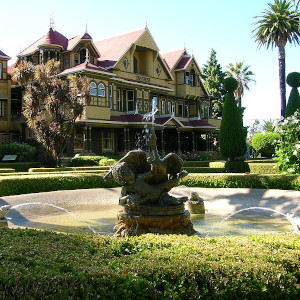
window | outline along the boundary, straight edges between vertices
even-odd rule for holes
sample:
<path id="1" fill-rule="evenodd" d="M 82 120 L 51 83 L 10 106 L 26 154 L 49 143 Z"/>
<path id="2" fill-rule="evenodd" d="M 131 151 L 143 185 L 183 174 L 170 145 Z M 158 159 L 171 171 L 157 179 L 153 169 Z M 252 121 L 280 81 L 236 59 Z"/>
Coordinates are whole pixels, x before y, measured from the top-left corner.
<path id="1" fill-rule="evenodd" d="M 161 73 L 161 70 L 159 66 L 157 66 L 156 70 L 158 77 Z"/>
<path id="2" fill-rule="evenodd" d="M 168 114 L 171 114 L 171 107 L 172 103 L 170 102 L 168 102 Z"/>
<path id="3" fill-rule="evenodd" d="M 95 82 L 91 82 L 90 85 L 90 95 L 93 96 L 97 96 L 97 86 Z"/>
<path id="4" fill-rule="evenodd" d="M 165 101 L 162 101 L 161 104 L 161 112 L 163 116 L 165 113 Z"/>
<path id="5" fill-rule="evenodd" d="M 112 150 L 112 132 L 110 131 L 103 131 L 102 142 L 102 146 L 103 150 Z"/>
<path id="6" fill-rule="evenodd" d="M 112 85 L 109 85 L 109 106 L 111 110 L 113 107 L 113 98 L 112 100 L 113 94 L 113 89 Z"/>
<path id="7" fill-rule="evenodd" d="M 128 64 L 128 60 L 126 57 L 123 61 L 124 66 L 127 70 Z"/>
<path id="8" fill-rule="evenodd" d="M 210 108 L 210 103 L 208 102 L 202 102 L 200 108 L 201 119 L 202 118 L 209 118 Z"/>
<path id="9" fill-rule="evenodd" d="M 196 76 L 198 77 L 198 86 L 201 86 L 201 76 L 200 75 Z"/>
<path id="10" fill-rule="evenodd" d="M 156 106 L 157 108 L 158 102 L 158 100 L 156 96 L 155 95 L 152 99 L 152 110 L 153 112 Z"/>
<path id="11" fill-rule="evenodd" d="M 184 110 L 183 114 L 184 112 L 184 117 L 188 117 L 189 115 L 189 105 L 188 101 L 184 101 Z"/>
<path id="12" fill-rule="evenodd" d="M 172 103 L 172 116 L 175 116 L 176 111 L 176 107 L 175 103 Z"/>
<path id="13" fill-rule="evenodd" d="M 117 89 L 117 99 L 118 111 L 122 111 L 121 102 L 121 93 L 120 89 Z"/>
<path id="14" fill-rule="evenodd" d="M 78 65 L 79 63 L 79 54 L 77 53 L 76 52 L 74 57 L 75 63 L 75 65 Z"/>
<path id="15" fill-rule="evenodd" d="M 82 49 L 81 49 L 79 54 L 80 56 L 80 63 L 84 63 L 84 62 L 88 61 L 88 50 L 84 48 Z"/>
<path id="16" fill-rule="evenodd" d="M 0 79 L 4 78 L 3 77 L 3 64 L 4 63 L 0 62 Z"/>
<path id="17" fill-rule="evenodd" d="M 183 116 L 183 105 L 182 101 L 179 101 L 178 106 L 178 116 Z"/>
<path id="18" fill-rule="evenodd" d="M 185 84 L 189 84 L 190 82 L 190 76 L 189 72 L 185 72 Z"/>
<path id="19" fill-rule="evenodd" d="M 195 73 L 194 69 L 191 69 L 190 76 L 190 84 L 191 86 L 195 86 L 196 85 L 195 82 Z"/>
<path id="20" fill-rule="evenodd" d="M 135 111 L 135 107 L 134 92 L 133 90 L 127 90 L 126 92 L 127 112 L 133 112 Z"/>
<path id="21" fill-rule="evenodd" d="M 99 83 L 98 88 L 98 96 L 103 97 L 105 97 L 105 85 L 103 83 Z"/>

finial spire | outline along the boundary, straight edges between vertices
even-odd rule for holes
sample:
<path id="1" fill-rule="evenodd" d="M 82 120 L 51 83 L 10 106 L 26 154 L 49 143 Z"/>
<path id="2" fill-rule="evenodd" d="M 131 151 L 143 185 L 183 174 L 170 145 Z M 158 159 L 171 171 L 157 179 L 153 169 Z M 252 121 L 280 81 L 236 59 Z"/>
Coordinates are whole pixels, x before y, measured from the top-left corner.
<path id="1" fill-rule="evenodd" d="M 184 41 L 184 50 L 186 50 L 186 43 Z"/>
<path id="2" fill-rule="evenodd" d="M 85 33 L 88 33 L 88 26 L 87 25 L 88 21 L 86 19 L 86 24 Z"/>
<path id="3" fill-rule="evenodd" d="M 53 12 L 50 16 L 50 27 L 52 30 L 56 30 L 54 28 L 54 21 Z"/>
<path id="4" fill-rule="evenodd" d="M 145 15 L 145 29 L 148 29 L 147 22 L 147 17 Z"/>

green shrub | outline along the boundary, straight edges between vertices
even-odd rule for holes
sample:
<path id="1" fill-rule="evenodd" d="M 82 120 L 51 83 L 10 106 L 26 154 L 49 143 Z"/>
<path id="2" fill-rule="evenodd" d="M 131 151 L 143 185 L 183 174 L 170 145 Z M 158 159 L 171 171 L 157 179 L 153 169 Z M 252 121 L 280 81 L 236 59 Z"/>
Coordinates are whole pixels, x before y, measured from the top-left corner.
<path id="1" fill-rule="evenodd" d="M 232 161 L 227 161 L 225 164 L 225 172 L 228 173 L 243 173 L 250 172 L 250 169 L 248 163 L 240 160 L 236 160 Z"/>
<path id="2" fill-rule="evenodd" d="M 15 169 L 16 172 L 26 172 L 31 168 L 39 166 L 41 164 L 38 162 L 23 162 L 21 163 L 0 163 L 0 168 L 11 168 Z"/>
<path id="3" fill-rule="evenodd" d="M 78 156 L 80 157 L 75 157 L 70 160 L 69 165 L 70 167 L 87 166 L 93 166 L 114 165 L 121 157 L 119 156 Z"/>
<path id="4" fill-rule="evenodd" d="M 17 155 L 17 161 L 22 162 L 31 162 L 36 160 L 37 158 L 37 152 L 36 148 L 28 145 L 24 143 L 23 144 L 15 143 L 11 143 L 13 144 L 8 144 L 0 145 L 0 160 L 2 160 L 5 155 Z"/>
<path id="5" fill-rule="evenodd" d="M 209 163 L 209 167 L 214 168 L 225 168 L 225 162 L 220 161 L 218 162 L 211 162 Z"/>
<path id="6" fill-rule="evenodd" d="M 275 148 L 278 141 L 280 137 L 279 134 L 271 132 L 268 132 L 264 133 L 256 133 L 252 139 L 252 146 L 259 154 L 260 152 L 262 156 L 267 157 L 273 157 L 271 156 L 275 154 Z"/>
<path id="7" fill-rule="evenodd" d="M 181 180 L 179 184 L 189 187 L 219 188 L 246 188 L 269 189 L 295 190 L 300 191 L 300 175 L 293 175 L 271 174 L 236 174 L 232 173 L 218 174 L 193 173 L 195 174 L 190 174 Z"/>
<path id="8" fill-rule="evenodd" d="M 83 235 L 68 235 L 30 230 L 10 229 L 1 229 L 0 251 L 1 255 L 0 299 L 300 299 L 300 247 L 299 236 L 295 234 L 252 235 L 245 237 L 217 237 L 201 239 L 197 237 L 191 237 L 171 235 L 161 236 L 148 234 L 144 236 L 118 239 L 107 236 Z"/>
<path id="9" fill-rule="evenodd" d="M 300 174 L 300 133 L 299 135 L 300 129 L 300 111 L 297 111 L 291 116 L 279 122 L 276 129 L 280 136 L 280 140 L 279 140 L 277 149 L 276 150 L 276 155 L 278 160 L 278 164 L 280 172 L 290 174 Z"/>
<path id="10" fill-rule="evenodd" d="M 287 78 L 286 82 L 287 80 L 288 85 L 292 87 L 292 89 L 289 98 L 288 103 L 285 110 L 285 118 L 286 118 L 293 115 L 299 108 L 300 110 L 300 96 L 297 88 L 300 87 L 300 73 L 296 72 L 291 72 L 293 73 L 288 74 Z"/>
<path id="11" fill-rule="evenodd" d="M 231 77 L 225 79 L 223 83 L 224 87 L 227 92 L 225 99 L 223 110 L 222 119 L 219 136 L 220 151 L 223 157 L 227 159 L 234 160 L 238 158 L 242 158 L 245 154 L 247 149 L 246 142 L 246 136 L 244 131 L 240 112 L 239 112 L 233 92 L 238 86 L 237 80 Z"/>

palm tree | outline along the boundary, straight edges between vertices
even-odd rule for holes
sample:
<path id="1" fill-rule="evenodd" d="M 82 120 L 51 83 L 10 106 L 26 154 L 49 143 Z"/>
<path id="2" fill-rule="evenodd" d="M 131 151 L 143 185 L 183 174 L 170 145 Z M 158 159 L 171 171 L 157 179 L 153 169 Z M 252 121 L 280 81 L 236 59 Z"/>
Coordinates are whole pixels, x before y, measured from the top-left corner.
<path id="1" fill-rule="evenodd" d="M 227 69 L 226 75 L 230 77 L 234 77 L 238 82 L 238 87 L 235 91 L 234 94 L 238 102 L 238 107 L 241 108 L 241 98 L 243 97 L 244 93 L 245 90 L 249 90 L 249 83 L 252 82 L 256 82 L 249 76 L 253 76 L 254 74 L 250 69 L 249 65 L 244 66 L 244 62 L 239 61 L 235 63 L 235 65 L 231 63 L 227 66 L 228 71 Z"/>
<path id="2" fill-rule="evenodd" d="M 299 14 L 297 9 L 300 1 L 293 1 L 294 3 L 295 9 L 292 8 L 292 3 L 288 0 L 275 0 L 274 4 L 268 4 L 269 8 L 264 11 L 262 16 L 256 18 L 261 18 L 253 25 L 258 25 L 253 31 L 255 40 L 258 44 L 258 48 L 265 45 L 268 50 L 269 46 L 274 47 L 274 46 L 278 47 L 279 71 L 280 92 L 281 102 L 281 116 L 284 116 L 286 104 L 286 95 L 285 72 L 285 46 L 287 42 L 295 45 L 299 44 Z"/>

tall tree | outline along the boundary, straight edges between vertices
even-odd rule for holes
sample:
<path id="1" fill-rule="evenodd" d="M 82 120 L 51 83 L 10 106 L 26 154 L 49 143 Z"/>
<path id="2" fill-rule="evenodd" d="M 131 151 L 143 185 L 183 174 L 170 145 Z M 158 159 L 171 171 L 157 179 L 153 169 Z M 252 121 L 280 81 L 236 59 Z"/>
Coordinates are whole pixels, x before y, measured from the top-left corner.
<path id="1" fill-rule="evenodd" d="M 39 65 L 35 67 L 29 62 L 23 62 L 15 68 L 12 79 L 25 85 L 25 90 L 23 104 L 24 108 L 23 113 L 26 119 L 28 127 L 33 130 L 37 141 L 41 143 L 54 160 L 56 166 L 60 166 L 60 159 L 65 148 L 72 134 L 74 121 L 83 114 L 84 106 L 89 97 L 89 85 L 86 77 L 69 76 L 67 79 L 58 77 L 59 67 L 59 63 L 51 60 L 45 64 Z"/>
<path id="2" fill-rule="evenodd" d="M 290 0 L 275 0 L 274 4 L 268 4 L 269 8 L 263 12 L 262 16 L 258 16 L 259 20 L 253 24 L 258 26 L 253 30 L 255 39 L 259 48 L 264 45 L 268 49 L 269 47 L 273 48 L 274 46 L 278 47 L 279 71 L 279 79 L 281 103 L 281 116 L 284 116 L 285 113 L 286 101 L 285 66 L 285 47 L 288 42 L 295 45 L 299 44 L 299 19 L 298 4 L 294 0 L 295 8 L 293 8 Z"/>
<path id="3" fill-rule="evenodd" d="M 212 102 L 213 103 L 212 108 L 212 117 L 218 117 L 222 116 L 222 103 L 225 93 L 223 86 L 223 81 L 225 77 L 225 73 L 222 71 L 222 67 L 218 62 L 216 55 L 216 51 L 212 48 L 209 59 L 206 64 L 204 64 L 201 71 L 204 81 L 203 83 L 208 92 L 211 96 L 215 98 Z"/>
<path id="4" fill-rule="evenodd" d="M 238 88 L 235 90 L 234 94 L 238 102 L 238 107 L 240 108 L 242 107 L 241 100 L 244 94 L 245 89 L 246 90 L 250 90 L 249 85 L 250 82 L 254 82 L 256 81 L 250 77 L 254 75 L 254 74 L 250 69 L 249 65 L 244 66 L 244 62 L 240 61 L 236 61 L 235 65 L 231 63 L 227 66 L 227 74 L 229 77 L 233 77 L 237 80 L 238 84 Z"/>

